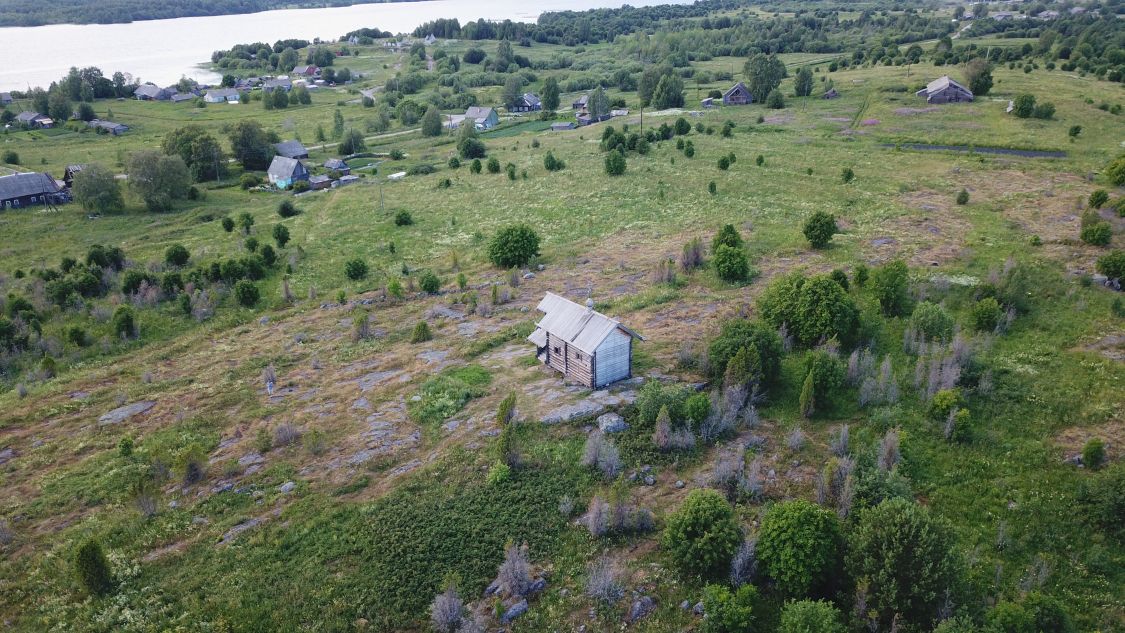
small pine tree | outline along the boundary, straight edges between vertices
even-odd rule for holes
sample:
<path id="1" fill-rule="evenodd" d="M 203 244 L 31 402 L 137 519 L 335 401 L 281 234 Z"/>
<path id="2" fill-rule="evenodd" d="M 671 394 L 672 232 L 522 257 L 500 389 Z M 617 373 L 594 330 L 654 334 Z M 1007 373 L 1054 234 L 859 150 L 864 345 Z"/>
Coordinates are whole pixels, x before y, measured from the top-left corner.
<path id="1" fill-rule="evenodd" d="M 855 176 L 853 169 L 849 167 L 845 167 L 841 173 L 841 179 L 844 184 L 848 184 L 854 180 Z"/>
<path id="2" fill-rule="evenodd" d="M 956 199 L 956 203 L 961 206 L 966 205 L 969 201 L 969 194 L 966 189 L 963 188 L 957 195 Z"/>
<path id="3" fill-rule="evenodd" d="M 414 328 L 411 334 L 410 342 L 415 344 L 429 341 L 433 338 L 432 333 L 428 325 L 425 321 L 420 321 Z"/>
<path id="4" fill-rule="evenodd" d="M 87 592 L 91 595 L 97 597 L 105 596 L 111 592 L 114 584 L 108 561 L 101 546 L 96 540 L 91 539 L 84 542 L 76 552 L 74 562 L 75 570 L 79 581 Z"/>
<path id="5" fill-rule="evenodd" d="M 800 395 L 799 404 L 800 413 L 804 418 L 809 419 L 813 416 L 815 409 L 814 377 L 812 371 L 810 371 L 803 384 Z"/>

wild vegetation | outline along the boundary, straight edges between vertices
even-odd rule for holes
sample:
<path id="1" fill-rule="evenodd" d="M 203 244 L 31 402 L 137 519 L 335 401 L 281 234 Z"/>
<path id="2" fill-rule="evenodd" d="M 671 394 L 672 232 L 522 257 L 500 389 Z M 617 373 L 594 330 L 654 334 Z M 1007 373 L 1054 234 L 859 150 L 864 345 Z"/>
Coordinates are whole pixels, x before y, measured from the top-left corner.
<path id="1" fill-rule="evenodd" d="M 1114 631 L 1124 625 L 1122 296 L 1113 283 L 1125 276 L 1121 214 L 1125 168 L 1112 43 L 1081 45 L 1105 26 L 1077 17 L 1060 21 L 1051 44 L 971 30 L 950 39 L 952 7 L 759 7 L 728 1 L 547 16 L 536 25 L 440 22 L 419 29 L 461 42 L 390 52 L 369 29 L 332 65 L 363 75 L 352 84 L 309 91 L 309 103 L 276 108 L 121 101 L 69 87 L 17 95 L 14 112 L 56 95 L 133 126 L 118 138 L 68 128 L 7 131 L 0 143 L 16 169 L 49 171 L 83 163 L 70 204 L 0 214 L 0 550 L 0 617 L 11 630 L 549 630 L 750 631 Z M 585 302 L 636 330 L 632 379 L 597 394 L 564 384 L 528 343 L 545 291 Z M 265 184 L 274 141 L 306 138 L 313 167 L 342 155 L 357 184 L 297 195 Z M 523 91 L 557 91 L 561 113 L 509 115 L 494 129 L 432 130 L 432 112 L 457 113 L 472 104 L 500 104 L 514 77 Z M 992 84 L 975 102 L 930 107 L 912 92 L 941 74 Z M 551 131 L 549 119 L 569 119 L 571 101 L 598 88 L 605 105 L 631 114 L 575 130 Z M 697 102 L 739 80 L 778 94 L 782 102 L 695 110 Z M 295 41 L 241 66 L 222 53 L 232 78 L 315 57 L 317 46 Z M 1065 151 L 1061 159 L 981 152 L 994 147 Z M 1004 112 L 1021 95 L 1036 96 L 1027 118 Z M 971 151 L 909 149 L 915 143 L 968 147 Z M 1070 70 L 1047 64 L 1068 46 Z M 1012 48 L 1032 66 L 1007 65 Z"/>

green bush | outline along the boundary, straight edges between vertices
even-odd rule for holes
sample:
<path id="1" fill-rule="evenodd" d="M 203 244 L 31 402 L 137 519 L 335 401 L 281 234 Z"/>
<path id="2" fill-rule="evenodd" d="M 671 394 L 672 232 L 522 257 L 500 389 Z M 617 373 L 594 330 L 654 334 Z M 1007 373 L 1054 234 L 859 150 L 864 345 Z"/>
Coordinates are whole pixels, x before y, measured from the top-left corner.
<path id="1" fill-rule="evenodd" d="M 1082 464 L 1093 471 L 1101 468 L 1105 460 L 1105 450 L 1103 441 L 1099 438 L 1091 438 L 1084 446 L 1082 452 Z"/>
<path id="2" fill-rule="evenodd" d="M 954 320 L 942 306 L 927 301 L 923 301 L 916 305 L 911 316 L 911 323 L 914 329 L 922 333 L 930 340 L 949 340 L 952 336 Z"/>
<path id="3" fill-rule="evenodd" d="M 1115 250 L 1102 256 L 1096 261 L 1096 270 L 1108 278 L 1125 280 L 1125 250 Z"/>
<path id="4" fill-rule="evenodd" d="M 643 428 L 651 428 L 655 423 L 661 409 L 667 409 L 671 420 L 675 422 L 680 422 L 686 419 L 686 402 L 694 393 L 684 385 L 665 385 L 657 381 L 646 381 L 639 391 L 635 404 L 637 425 Z"/>
<path id="5" fill-rule="evenodd" d="M 486 165 L 487 171 L 492 174 L 500 173 L 501 167 L 499 161 L 496 157 L 492 157 L 488 159 Z"/>
<path id="6" fill-rule="evenodd" d="M 845 633 L 845 629 L 840 612 L 833 604 L 827 601 L 800 600 L 786 603 L 782 609 L 778 633 Z"/>
<path id="7" fill-rule="evenodd" d="M 548 150 L 544 159 L 544 165 L 545 169 L 552 172 L 563 170 L 566 166 L 564 161 L 555 157 L 552 151 Z"/>
<path id="8" fill-rule="evenodd" d="M 685 419 L 692 422 L 696 429 L 708 417 L 711 411 L 711 401 L 707 394 L 703 393 L 696 393 L 687 398 L 684 402 L 683 407 L 683 415 Z"/>
<path id="9" fill-rule="evenodd" d="M 720 245 L 713 255 L 712 263 L 719 278 L 730 283 L 746 282 L 750 275 L 750 267 L 745 251 L 740 248 L 734 248 L 724 245 Z"/>
<path id="10" fill-rule="evenodd" d="M 955 540 L 949 526 L 931 515 L 928 509 L 909 500 L 895 499 L 861 511 L 856 526 L 849 539 L 847 560 L 849 573 L 868 580 L 868 608 L 876 611 L 881 622 L 889 627 L 894 618 L 900 617 L 908 623 L 920 627 L 928 625 L 944 597 L 945 590 L 954 584 L 959 577 L 959 571 L 954 554 Z"/>
<path id="11" fill-rule="evenodd" d="M 1076 628 L 1069 614 L 1065 609 L 1060 601 L 1034 590 L 1024 598 L 1023 605 L 1026 611 L 1030 614 L 1034 630 L 1040 633 L 1075 633 Z"/>
<path id="12" fill-rule="evenodd" d="M 488 247 L 488 258 L 496 266 L 502 268 L 522 267 L 528 264 L 532 258 L 539 254 L 540 238 L 531 227 L 525 224 L 516 224 L 501 229 L 492 239 Z"/>
<path id="13" fill-rule="evenodd" d="M 235 223 L 233 219 L 229 217 L 224 217 L 221 221 L 221 225 L 225 232 L 231 233 L 235 227 Z"/>
<path id="14" fill-rule="evenodd" d="M 963 206 L 968 204 L 970 198 L 969 193 L 964 187 L 956 196 L 956 204 Z"/>
<path id="15" fill-rule="evenodd" d="M 1090 479 L 1082 489 L 1080 497 L 1087 518 L 1092 524 L 1120 542 L 1125 542 L 1125 523 L 1120 518 L 1125 515 L 1125 462 L 1119 461 L 1108 467 L 1105 471 Z"/>
<path id="16" fill-rule="evenodd" d="M 607 154 L 605 160 L 605 174 L 612 176 L 619 176 L 625 173 L 627 166 L 625 157 L 623 153 L 616 148 Z"/>
<path id="17" fill-rule="evenodd" d="M 803 500 L 779 502 L 766 511 L 759 533 L 757 549 L 758 559 L 764 573 L 774 580 L 780 593 L 787 596 L 824 595 L 840 570 L 842 539 L 838 519 L 834 513 Z"/>
<path id="18" fill-rule="evenodd" d="M 721 382 L 726 374 L 731 360 L 742 350 L 748 350 L 752 358 L 751 371 L 757 371 L 760 384 L 764 389 L 776 385 L 780 375 L 783 352 L 782 342 L 776 330 L 764 323 L 745 319 L 734 319 L 723 323 L 719 335 L 710 344 L 708 352 L 712 373 L 712 379 L 716 382 Z"/>
<path id="19" fill-rule="evenodd" d="M 283 218 L 289 218 L 300 214 L 300 211 L 291 200 L 286 199 L 279 203 L 277 210 L 278 215 Z"/>
<path id="20" fill-rule="evenodd" d="M 257 304 L 260 298 L 260 292 L 257 286 L 252 282 L 248 280 L 239 280 L 234 287 L 233 292 L 238 304 L 244 307 L 252 307 Z"/>
<path id="21" fill-rule="evenodd" d="M 841 175 L 841 179 L 844 184 L 848 184 L 854 180 L 855 176 L 853 169 L 848 167 L 842 169 Z"/>
<path id="22" fill-rule="evenodd" d="M 0 161 L 6 164 L 14 165 L 18 165 L 20 163 L 20 159 L 18 153 L 13 150 L 5 150 Z"/>
<path id="23" fill-rule="evenodd" d="M 754 629 L 754 606 L 758 599 L 757 589 L 752 584 L 744 584 L 733 592 L 727 586 L 711 584 L 705 587 L 703 601 L 705 616 L 698 630 L 702 633 L 752 633 Z"/>
<path id="24" fill-rule="evenodd" d="M 796 340 L 803 345 L 812 345 L 823 339 L 835 338 L 845 345 L 850 345 L 858 334 L 859 324 L 859 311 L 853 299 L 834 281 L 827 275 L 818 275 L 807 277 L 801 273 L 792 273 L 773 282 L 758 299 L 758 308 L 765 321 L 778 328 L 785 324 Z"/>
<path id="25" fill-rule="evenodd" d="M 449 159 L 448 164 L 449 169 L 457 169 L 461 167 L 461 162 L 458 157 L 454 156 Z"/>
<path id="26" fill-rule="evenodd" d="M 410 343 L 415 344 L 429 341 L 433 338 L 432 333 L 428 325 L 425 321 L 421 321 L 416 324 L 411 333 L 410 339 Z"/>
<path id="27" fill-rule="evenodd" d="M 425 382 L 419 392 L 420 400 L 411 400 L 408 406 L 410 415 L 417 423 L 430 426 L 440 424 L 461 410 L 469 400 L 485 395 L 491 376 L 481 366 L 473 365 L 447 370 Z"/>
<path id="28" fill-rule="evenodd" d="M 888 316 L 900 316 L 905 314 L 910 310 L 909 279 L 909 271 L 905 263 L 900 260 L 895 260 L 875 269 L 871 274 L 869 287 L 871 291 L 877 299 L 884 314 Z"/>
<path id="29" fill-rule="evenodd" d="M 137 329 L 136 316 L 133 308 L 127 305 L 119 305 L 115 310 L 112 317 L 112 325 L 114 334 L 119 337 L 126 338 L 133 338 Z"/>
<path id="30" fill-rule="evenodd" d="M 769 92 L 766 98 L 765 103 L 766 107 L 772 109 L 781 109 L 785 107 L 784 98 L 782 92 L 777 88 L 775 88 Z"/>
<path id="31" fill-rule="evenodd" d="M 272 231 L 272 235 L 278 248 L 284 248 L 290 239 L 290 234 L 288 229 L 285 225 L 278 224 L 273 227 Z"/>
<path id="32" fill-rule="evenodd" d="M 845 291 L 849 290 L 849 281 L 846 273 L 840 269 L 834 269 L 829 275 L 830 278 L 839 285 Z"/>
<path id="33" fill-rule="evenodd" d="M 1080 239 L 1086 243 L 1095 246 L 1105 246 L 1109 244 L 1112 238 L 1112 227 L 1107 221 L 1097 221 L 1086 225 L 1081 228 L 1080 235 Z"/>
<path id="34" fill-rule="evenodd" d="M 1018 603 L 1007 601 L 1001 601 L 986 614 L 987 626 L 990 633 L 1040 633 L 1035 629 L 1031 615 Z"/>
<path id="35" fill-rule="evenodd" d="M 1091 193 L 1089 197 L 1088 204 L 1089 208 L 1094 209 L 1100 209 L 1106 205 L 1109 200 L 1109 196 L 1106 190 L 1102 189 L 1098 189 Z"/>
<path id="36" fill-rule="evenodd" d="M 82 327 L 76 326 L 71 326 L 67 328 L 67 340 L 78 347 L 84 347 L 89 343 L 86 331 Z"/>
<path id="37" fill-rule="evenodd" d="M 432 294 L 436 293 L 440 290 L 441 282 L 437 275 L 427 269 L 420 277 L 419 283 L 422 290 L 427 293 Z"/>
<path id="38" fill-rule="evenodd" d="M 717 232 L 712 241 L 712 251 L 716 250 L 721 246 L 726 246 L 741 249 L 744 243 L 743 238 L 732 224 L 726 224 Z"/>
<path id="39" fill-rule="evenodd" d="M 1122 154 L 1108 164 L 1103 173 L 1111 184 L 1115 186 L 1120 186 L 1125 185 L 1125 154 Z"/>
<path id="40" fill-rule="evenodd" d="M 869 268 L 864 264 L 860 263 L 855 265 L 853 272 L 853 282 L 857 288 L 863 288 L 866 284 L 869 278 Z"/>
<path id="41" fill-rule="evenodd" d="M 979 331 L 990 332 L 996 329 L 1004 315 L 1003 310 L 995 298 L 991 297 L 985 297 L 974 304 L 971 309 L 970 314 L 970 318 L 974 328 Z"/>
<path id="42" fill-rule="evenodd" d="M 471 173 L 476 174 L 480 174 L 482 170 L 482 162 L 478 159 L 474 159 L 470 165 L 470 169 Z"/>
<path id="43" fill-rule="evenodd" d="M 92 596 L 97 597 L 108 595 L 114 589 L 114 583 L 107 559 L 101 546 L 97 541 L 91 539 L 82 543 L 75 552 L 74 561 L 74 567 L 77 578 L 85 591 Z"/>
<path id="44" fill-rule="evenodd" d="M 361 259 L 351 259 L 345 263 L 345 274 L 348 279 L 354 281 L 358 281 L 366 278 L 369 271 L 367 263 Z"/>
<path id="45" fill-rule="evenodd" d="M 729 169 L 730 165 L 729 157 L 723 156 L 718 159 L 717 164 L 718 168 L 725 171 Z"/>
<path id="46" fill-rule="evenodd" d="M 834 215 L 821 211 L 817 211 L 804 223 L 802 231 L 804 235 L 814 249 L 821 249 L 828 245 L 832 238 L 838 231 L 837 224 Z"/>
<path id="47" fill-rule="evenodd" d="M 686 575 L 717 579 L 725 574 L 730 560 L 742 540 L 742 535 L 729 503 L 713 490 L 697 490 L 690 492 L 681 507 L 669 516 L 662 536 L 661 547 L 676 568 Z"/>
<path id="48" fill-rule="evenodd" d="M 190 255 L 187 249 L 182 244 L 174 244 L 165 251 L 165 261 L 167 265 L 179 267 L 185 265 L 190 260 Z"/>
<path id="49" fill-rule="evenodd" d="M 964 406 L 964 400 L 958 388 L 939 390 L 932 398 L 928 407 L 928 414 L 933 418 L 940 421 L 944 421 L 952 411 Z"/>
<path id="50" fill-rule="evenodd" d="M 239 182 L 240 187 L 244 190 L 248 190 L 252 188 L 257 187 L 263 184 L 262 178 L 253 173 L 248 172 L 241 174 Z"/>
<path id="51" fill-rule="evenodd" d="M 844 384 L 846 373 L 844 363 L 835 355 L 822 350 L 814 350 L 806 357 L 803 374 L 812 376 L 814 393 L 819 397 L 824 396 L 831 393 Z"/>
<path id="52" fill-rule="evenodd" d="M 397 226 L 410 226 L 414 224 L 414 221 L 410 212 L 406 210 L 400 210 L 395 213 L 394 220 L 394 224 Z"/>

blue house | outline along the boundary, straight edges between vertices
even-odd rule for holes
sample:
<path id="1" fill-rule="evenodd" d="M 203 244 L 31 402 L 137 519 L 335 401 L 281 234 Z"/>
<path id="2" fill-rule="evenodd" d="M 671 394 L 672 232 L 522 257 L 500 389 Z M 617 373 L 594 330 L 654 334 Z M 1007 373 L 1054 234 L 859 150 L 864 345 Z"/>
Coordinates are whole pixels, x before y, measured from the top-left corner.
<path id="1" fill-rule="evenodd" d="M 280 189 L 284 189 L 289 187 L 298 181 L 309 181 L 309 173 L 306 167 L 298 160 L 281 156 L 275 156 L 268 170 L 268 174 L 269 182 Z"/>

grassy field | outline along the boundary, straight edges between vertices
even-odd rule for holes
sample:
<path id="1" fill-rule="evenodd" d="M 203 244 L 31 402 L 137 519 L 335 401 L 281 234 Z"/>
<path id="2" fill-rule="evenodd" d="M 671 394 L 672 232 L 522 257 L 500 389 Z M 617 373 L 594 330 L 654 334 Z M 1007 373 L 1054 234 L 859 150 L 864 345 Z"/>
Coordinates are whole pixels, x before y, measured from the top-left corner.
<path id="1" fill-rule="evenodd" d="M 218 218 L 250 213 L 259 240 L 278 222 L 290 229 L 293 303 L 281 302 L 278 275 L 262 283 L 262 308 L 226 310 L 200 325 L 167 307 L 144 311 L 143 342 L 100 353 L 66 350 L 57 377 L 0 393 L 0 447 L 15 450 L 0 466 L 0 517 L 10 536 L 0 577 L 0 620 L 14 631 L 418 630 L 447 573 L 457 573 L 467 598 L 476 601 L 500 562 L 505 541 L 528 541 L 533 562 L 550 576 L 549 588 L 511 630 L 619 630 L 628 599 L 591 620 L 583 590 L 586 563 L 604 551 L 622 566 L 629 587 L 656 597 L 657 612 L 633 627 L 642 631 L 681 631 L 700 623 L 678 603 L 699 600 L 700 586 L 674 575 L 657 547 L 658 534 L 595 540 L 557 509 L 563 496 L 584 504 L 611 487 L 577 464 L 589 419 L 547 427 L 537 422 L 553 408 L 587 396 L 536 365 L 525 338 L 536 302 L 546 290 L 595 301 L 648 338 L 638 346 L 637 372 L 706 379 L 676 362 L 684 348 L 705 346 L 725 319 L 747 311 L 770 280 L 792 271 L 822 272 L 906 259 L 916 295 L 943 302 L 960 323 L 968 323 L 973 288 L 1011 260 L 1029 274 L 1029 308 L 1003 336 L 981 337 L 977 360 L 995 376 L 994 393 L 969 399 L 975 434 L 970 444 L 949 444 L 914 391 L 914 358 L 902 349 L 905 318 L 881 319 L 871 293 L 852 287 L 879 355 L 890 354 L 906 395 L 896 408 L 859 409 L 852 389 L 841 390 L 836 407 L 807 422 L 798 413 L 804 353 L 785 358 L 782 385 L 762 409 L 762 425 L 677 460 L 656 454 L 639 424 L 621 437 L 626 473 L 651 465 L 655 484 L 625 483 L 629 496 L 663 520 L 689 490 L 707 486 L 716 458 L 753 434 L 764 437 L 763 460 L 773 472 L 763 503 L 739 503 L 738 520 L 750 530 L 771 502 L 812 495 L 835 426 L 850 423 L 857 452 L 870 452 L 889 426 L 901 428 L 904 464 L 915 497 L 951 522 L 980 606 L 1036 587 L 1062 600 L 1083 631 L 1125 629 L 1125 551 L 1077 511 L 1081 488 L 1098 475 L 1063 462 L 1093 436 L 1107 439 L 1114 462 L 1122 457 L 1125 369 L 1119 357 L 1122 320 L 1111 313 L 1112 292 L 1079 281 L 1103 252 L 1077 240 L 1082 203 L 1100 185 L 1085 178 L 1118 154 L 1122 119 L 1096 107 L 1123 101 L 1120 86 L 1056 71 L 997 68 L 993 94 L 974 103 L 929 108 L 912 92 L 949 69 L 921 65 L 826 72 L 843 96 L 833 100 L 789 98 L 783 110 L 749 107 L 644 113 L 645 128 L 684 117 L 714 133 L 692 131 L 693 159 L 665 140 L 645 156 L 630 154 L 624 176 L 607 177 L 598 145 L 603 127 L 639 126 L 639 115 L 573 131 L 552 132 L 540 120 L 516 122 L 484 135 L 490 155 L 516 166 L 517 178 L 447 167 L 455 139 L 409 134 L 372 139 L 372 151 L 405 151 L 354 186 L 299 197 L 300 216 L 282 220 L 275 211 L 283 193 L 247 193 L 230 186 L 205 187 L 205 197 L 165 215 L 130 212 L 90 220 L 77 208 L 0 214 L 0 272 L 49 266 L 96 243 L 120 245 L 133 261 L 158 263 L 168 245 L 183 243 L 197 262 L 245 254 L 241 235 L 223 232 Z M 283 136 L 311 142 L 317 122 L 329 129 L 335 107 L 357 128 L 368 114 L 351 94 L 322 90 L 309 106 L 266 112 L 260 105 L 192 107 L 127 101 L 95 104 L 135 128 L 124 137 L 19 132 L 0 138 L 31 169 L 95 160 L 119 167 L 127 151 L 157 146 L 164 133 L 192 121 L 214 129 L 249 115 Z M 673 287 L 652 282 L 655 264 L 728 222 L 739 228 L 758 277 L 733 287 L 703 269 Z M 488 265 L 484 245 L 497 228 L 526 221 L 543 237 L 541 264 L 489 316 L 469 312 L 454 278 L 461 272 L 482 304 L 508 273 Z M 488 374 L 488 384 L 439 425 L 415 421 L 410 408 L 434 375 L 472 363 Z M 208 454 L 207 479 L 191 486 L 169 481 L 158 491 L 159 511 L 149 518 L 136 511 L 131 484 L 155 457 L 167 461 L 192 443 Z M 121 588 L 105 600 L 83 599 L 69 567 L 74 544 L 92 535 L 104 542 Z M 496 405 L 511 391 L 519 398 L 518 442 L 526 464 L 507 481 L 490 485 Z M 883 145 L 909 142 L 1066 150 L 1060 160 L 898 150 Z M 834 213 L 843 229 L 827 250 L 811 251 L 798 226 L 818 209 Z M 1018 120 L 1003 113 L 1008 99 L 1024 91 L 1056 103 L 1056 120 Z M 422 269 L 440 275 L 443 293 L 382 299 L 391 279 L 412 283 Z M 263 452 L 256 438 L 287 423 L 302 429 L 306 440 Z M 153 402 L 152 409 L 118 424 L 100 424 L 103 413 L 133 402 Z M 374 76 L 393 69 L 394 57 L 364 51 L 355 67 Z M 437 166 L 437 173 L 387 183 L 382 175 L 420 164 Z M 371 265 L 367 280 L 348 281 L 343 264 L 356 257 Z M 433 342 L 409 344 L 410 330 L 423 319 L 435 331 Z M 741 72 L 741 60 L 716 58 L 698 68 Z M 784 439 L 800 424 L 809 442 L 793 450 Z M 560 173 L 544 170 L 547 150 L 567 162 Z M 687 84 L 688 109 L 712 87 Z M 279 376 L 273 395 L 261 376 L 271 365 Z M 374 332 L 366 341 L 352 336 L 359 318 Z M 138 445 L 131 458 L 116 448 L 127 435 Z M 531 47 L 532 56 L 555 56 L 563 47 Z M 760 622 L 775 623 L 779 604 L 769 603 Z M 399 210 L 410 211 L 414 225 L 396 226 Z M 785 64 L 815 63 L 818 56 L 794 55 Z M 609 91 L 633 109 L 637 94 Z M 60 322 L 46 326 L 45 335 L 63 338 Z M 720 171 L 717 159 L 733 153 L 736 163 Z M 108 331 L 92 314 L 72 317 Z M 961 188 L 971 193 L 966 206 L 953 203 Z M 729 139 L 718 131 L 728 119 L 736 125 Z M 1075 142 L 1066 136 L 1073 123 L 1084 127 Z M 594 46 L 577 59 L 607 54 Z"/>

